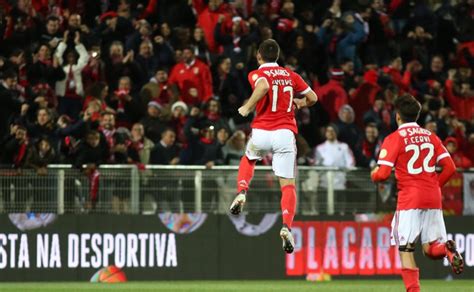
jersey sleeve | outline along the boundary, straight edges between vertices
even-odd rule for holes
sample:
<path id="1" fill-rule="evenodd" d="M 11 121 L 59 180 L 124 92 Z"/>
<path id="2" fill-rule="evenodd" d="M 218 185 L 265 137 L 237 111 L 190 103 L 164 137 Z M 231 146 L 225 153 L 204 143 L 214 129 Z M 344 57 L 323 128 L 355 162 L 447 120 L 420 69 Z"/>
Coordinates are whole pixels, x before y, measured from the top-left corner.
<path id="1" fill-rule="evenodd" d="M 401 145 L 398 136 L 397 132 L 396 131 L 393 135 L 389 135 L 384 141 L 382 144 L 377 163 L 379 165 L 385 165 L 393 168 L 397 160 L 400 150 Z"/>
<path id="2" fill-rule="evenodd" d="M 257 83 L 261 81 L 268 81 L 266 82 L 270 85 L 271 83 L 268 77 L 263 73 L 257 70 L 253 70 L 255 71 L 250 72 L 248 76 L 248 80 L 252 88 L 253 89 L 254 89 Z"/>
<path id="3" fill-rule="evenodd" d="M 450 155 L 446 148 L 444 146 L 439 138 L 435 134 L 431 134 L 433 135 L 433 142 L 434 147 L 436 162 L 438 164 L 440 160 L 444 159 L 442 158 L 450 157 Z"/>
<path id="4" fill-rule="evenodd" d="M 299 74 L 292 72 L 292 77 L 294 84 L 294 89 L 297 94 L 299 94 L 303 95 L 307 93 L 312 90 L 310 86 L 308 86 L 308 85 Z"/>

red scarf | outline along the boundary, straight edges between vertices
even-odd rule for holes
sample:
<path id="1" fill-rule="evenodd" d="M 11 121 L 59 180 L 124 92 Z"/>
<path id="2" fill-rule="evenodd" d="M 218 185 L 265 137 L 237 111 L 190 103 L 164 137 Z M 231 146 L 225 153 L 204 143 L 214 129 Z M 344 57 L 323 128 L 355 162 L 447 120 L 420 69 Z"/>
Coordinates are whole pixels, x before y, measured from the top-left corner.
<path id="1" fill-rule="evenodd" d="M 213 143 L 214 141 L 213 139 L 209 139 L 204 137 L 201 137 L 200 140 L 201 142 L 208 145 Z"/>
<path id="2" fill-rule="evenodd" d="M 25 156 L 27 148 L 27 142 L 23 142 L 19 147 L 18 153 L 14 159 L 14 163 L 15 167 L 19 167 Z"/>
<path id="3" fill-rule="evenodd" d="M 100 178 L 100 172 L 96 169 L 92 171 L 88 177 L 89 181 L 89 197 L 92 204 L 94 206 L 97 201 L 98 197 L 99 184 Z"/>

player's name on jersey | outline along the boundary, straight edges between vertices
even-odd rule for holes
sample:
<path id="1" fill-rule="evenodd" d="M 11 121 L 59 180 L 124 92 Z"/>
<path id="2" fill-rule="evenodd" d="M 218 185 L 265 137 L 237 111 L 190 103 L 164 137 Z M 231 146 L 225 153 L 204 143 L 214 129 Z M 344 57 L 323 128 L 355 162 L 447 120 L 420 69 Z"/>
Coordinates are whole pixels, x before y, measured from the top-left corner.
<path id="1" fill-rule="evenodd" d="M 265 70 L 262 72 L 268 76 L 275 77 L 279 76 L 283 76 L 287 77 L 291 75 L 290 74 L 287 70 L 283 69 L 272 69 L 268 70 Z"/>

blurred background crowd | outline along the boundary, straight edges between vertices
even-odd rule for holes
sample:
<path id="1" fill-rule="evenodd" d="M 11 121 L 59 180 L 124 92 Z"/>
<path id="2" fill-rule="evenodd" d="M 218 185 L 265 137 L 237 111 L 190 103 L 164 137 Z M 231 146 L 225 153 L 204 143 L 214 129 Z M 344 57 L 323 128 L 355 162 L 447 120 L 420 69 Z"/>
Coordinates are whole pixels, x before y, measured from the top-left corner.
<path id="1" fill-rule="evenodd" d="M 41 175 L 49 163 L 64 163 L 93 168 L 100 164 L 220 165 L 236 165 L 244 151 L 252 117 L 241 118 L 236 111 L 252 93 L 246 75 L 257 67 L 255 55 L 259 42 L 269 38 L 277 39 L 282 49 L 279 64 L 300 73 L 319 96 L 320 102 L 314 107 L 296 112 L 300 131 L 297 138 L 298 164 L 369 167 L 374 165 L 383 138 L 396 128 L 392 101 L 400 94 L 411 93 L 423 104 L 423 111 L 418 123 L 438 134 L 453 157 L 457 167 L 471 168 L 474 154 L 474 0 L 431 1 L 427 0 L 317 0 L 106 0 L 96 1 L 74 0 L 0 0 L 0 163 L 18 168 L 33 168 Z M 346 151 L 343 159 L 323 159 L 336 151 Z M 321 143 L 348 144 L 335 150 Z M 262 163 L 270 163 L 271 156 Z"/>

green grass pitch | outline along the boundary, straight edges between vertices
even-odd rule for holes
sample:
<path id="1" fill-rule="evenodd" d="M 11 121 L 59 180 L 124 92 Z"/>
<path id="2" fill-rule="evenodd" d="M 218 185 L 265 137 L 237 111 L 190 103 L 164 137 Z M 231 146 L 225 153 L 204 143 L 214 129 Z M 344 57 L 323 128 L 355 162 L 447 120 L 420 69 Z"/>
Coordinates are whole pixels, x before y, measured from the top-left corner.
<path id="1" fill-rule="evenodd" d="M 337 291 L 358 292 L 376 291 L 387 292 L 398 292 L 405 291 L 401 280 L 334 280 L 330 282 L 309 282 L 301 280 L 277 280 L 273 281 L 181 281 L 133 282 L 117 284 L 81 283 L 76 282 L 66 283 L 0 283 L 0 292 L 27 291 L 53 291 L 57 292 L 62 291 L 72 292 L 79 291 L 111 291 L 115 292 L 128 291 L 164 291 L 171 292 L 178 291 L 183 292 L 192 291 L 201 292 L 216 291 L 229 292 L 227 291 L 260 292 L 268 291 L 275 292 L 280 291 L 291 292 L 316 291 L 333 292 Z M 463 292 L 467 291 L 474 292 L 474 280 L 456 280 L 452 281 L 432 280 L 423 280 L 421 283 L 421 291 L 432 292 L 444 292 L 448 291 Z"/>

